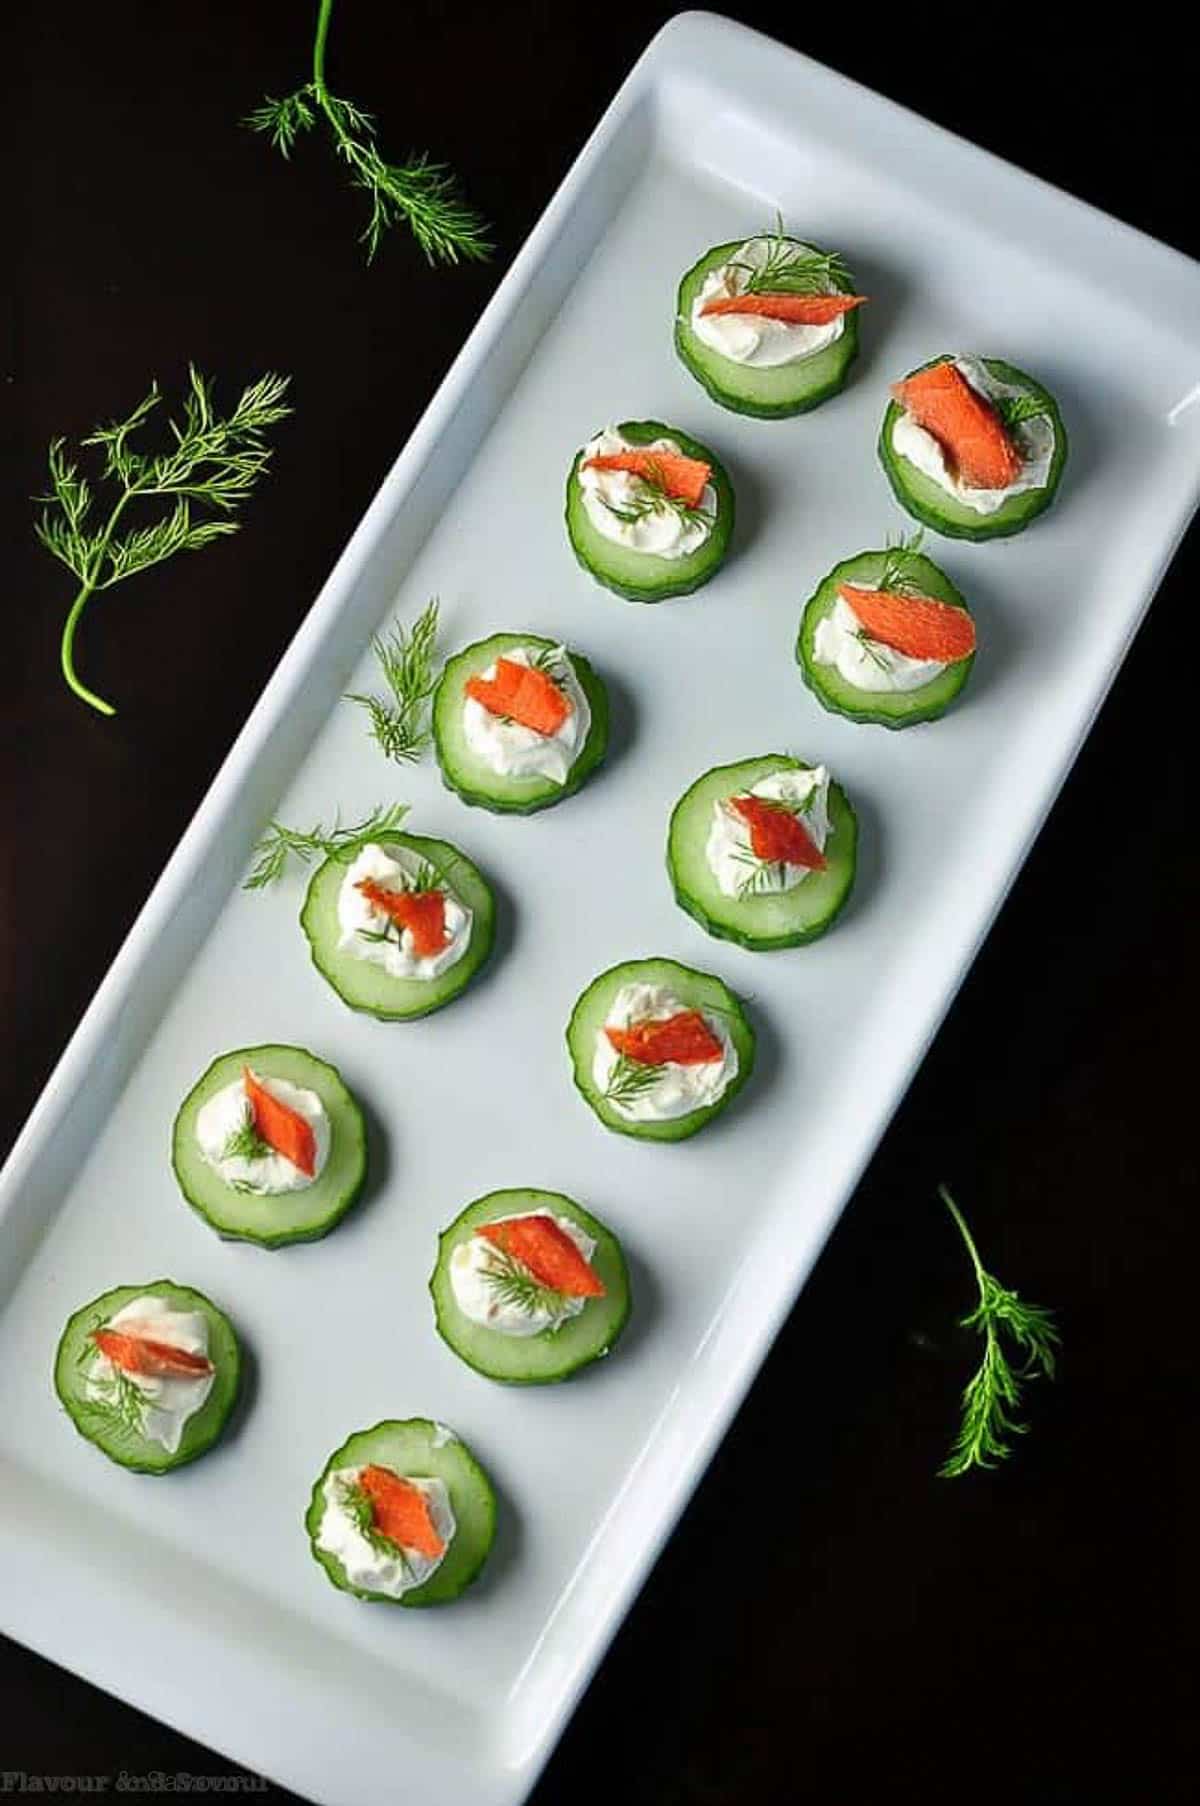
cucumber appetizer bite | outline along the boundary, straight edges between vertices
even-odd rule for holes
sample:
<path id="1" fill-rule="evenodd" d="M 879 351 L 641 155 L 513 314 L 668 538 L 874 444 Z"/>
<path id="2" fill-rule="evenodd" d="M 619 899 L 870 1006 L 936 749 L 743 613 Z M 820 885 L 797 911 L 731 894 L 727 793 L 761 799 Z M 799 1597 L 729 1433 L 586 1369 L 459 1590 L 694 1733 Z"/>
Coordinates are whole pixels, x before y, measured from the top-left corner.
<path id="1" fill-rule="evenodd" d="M 1045 387 L 1003 360 L 959 355 L 937 358 L 894 385 L 879 437 L 879 456 L 899 503 L 913 516 L 942 535 L 977 541 L 1016 534 L 1051 505 L 1060 483 L 1067 454 L 1067 436 L 1057 404 Z"/>
<path id="2" fill-rule="evenodd" d="M 594 1216 L 560 1193 L 521 1189 L 496 1191 L 470 1204 L 440 1236 L 438 1259 L 430 1284 L 439 1334 L 468 1365 L 489 1378 L 516 1384 L 537 1384 L 563 1380 L 610 1351 L 624 1327 L 629 1311 L 629 1284 L 624 1258 L 618 1241 Z"/>
<path id="3" fill-rule="evenodd" d="M 579 562 L 601 584 L 628 600 L 651 603 L 690 593 L 711 579 L 727 554 L 734 523 L 734 493 L 726 472 L 708 448 L 677 429 L 655 421 L 629 421 L 601 430 L 575 457 L 567 483 L 566 520 L 568 535 Z"/>
<path id="4" fill-rule="evenodd" d="M 529 813 L 549 806 L 576 792 L 603 761 L 608 744 L 608 703 L 605 688 L 585 658 L 550 640 L 527 634 L 501 633 L 471 645 L 447 661 L 434 696 L 433 727 L 437 757 L 445 783 L 467 803 L 506 813 Z"/>
<path id="5" fill-rule="evenodd" d="M 171 1162 L 185 1199 L 222 1237 L 273 1247 L 321 1238 L 339 1222 L 360 1194 L 366 1174 L 366 1133 L 362 1112 L 335 1068 L 302 1048 L 268 1044 L 229 1052 L 213 1062 L 185 1099 L 174 1124 Z"/>
<path id="6" fill-rule="evenodd" d="M 241 1353 L 228 1318 L 202 1294 L 165 1279 L 147 1284 L 125 1286 L 106 1292 L 70 1316 L 57 1350 L 53 1381 L 57 1395 L 79 1433 L 120 1466 L 144 1474 L 163 1474 L 202 1456 L 221 1436 L 238 1395 Z"/>
<path id="7" fill-rule="evenodd" d="M 480 871 L 456 848 L 442 840 L 406 833 L 391 833 L 332 852 L 312 877 L 300 917 L 314 964 L 341 998 L 352 1008 L 388 1021 L 422 1017 L 452 1001 L 475 976 L 491 952 L 494 936 L 494 898 Z"/>
<path id="8" fill-rule="evenodd" d="M 937 718 L 947 710 L 967 681 L 975 658 L 975 627 L 964 598 L 938 566 L 920 552 L 921 534 L 900 545 L 862 553 L 839 564 L 824 578 L 804 608 L 796 653 L 805 682 L 824 707 L 853 721 L 898 729 Z"/>
<path id="9" fill-rule="evenodd" d="M 730 1104 L 750 1076 L 755 1056 L 755 1035 L 739 1001 L 721 980 L 666 958 L 622 963 L 599 976 L 581 995 L 570 1018 L 566 1037 L 577 1088 L 604 1125 L 614 1131 L 647 1140 L 678 1141 L 695 1134 Z"/>
<path id="10" fill-rule="evenodd" d="M 443 1604 L 457 1597 L 478 1576 L 494 1540 L 496 1502 L 489 1478 L 462 1441 L 448 1428 L 429 1419 L 387 1420 L 352 1435 L 331 1457 L 314 1487 L 305 1521 L 313 1554 L 334 1586 L 363 1600 L 417 1607 Z"/>
<path id="11" fill-rule="evenodd" d="M 857 310 L 866 298 L 857 294 L 842 258 L 779 231 L 713 247 L 685 274 L 678 292 L 674 343 L 680 359 L 718 404 L 741 414 L 767 419 L 792 416 L 814 408 L 841 389 L 858 349 Z"/>
<path id="12" fill-rule="evenodd" d="M 848 898 L 856 870 L 857 822 L 849 801 L 823 765 L 812 767 L 788 755 L 769 755 L 713 768 L 688 788 L 672 813 L 666 858 L 677 902 L 711 934 L 757 951 L 793 947 L 817 938 L 830 927 Z"/>

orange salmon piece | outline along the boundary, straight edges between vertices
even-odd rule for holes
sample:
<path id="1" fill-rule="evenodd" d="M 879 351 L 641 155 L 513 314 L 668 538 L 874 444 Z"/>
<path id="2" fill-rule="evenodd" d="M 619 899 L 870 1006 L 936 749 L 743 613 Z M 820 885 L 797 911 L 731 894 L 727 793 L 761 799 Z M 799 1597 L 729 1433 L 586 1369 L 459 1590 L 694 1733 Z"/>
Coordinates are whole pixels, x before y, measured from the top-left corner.
<path id="1" fill-rule="evenodd" d="M 723 1046 L 698 1010 L 685 1010 L 669 1018 L 641 1022 L 626 1028 L 606 1027 L 604 1032 L 617 1052 L 640 1064 L 651 1066 L 670 1064 L 690 1065 L 706 1063 L 723 1058 Z"/>
<path id="2" fill-rule="evenodd" d="M 208 1358 L 155 1339 L 140 1337 L 126 1332 L 100 1328 L 91 1332 L 91 1339 L 112 1364 L 128 1374 L 149 1377 L 171 1377 L 196 1378 L 214 1373 L 213 1365 Z"/>
<path id="3" fill-rule="evenodd" d="M 408 1480 L 381 1466 L 370 1464 L 361 1471 L 357 1482 L 371 1502 L 373 1525 L 378 1532 L 403 1548 L 411 1549 L 431 1560 L 443 1555 L 446 1544 L 435 1528 L 425 1494 Z"/>
<path id="4" fill-rule="evenodd" d="M 936 364 L 892 386 L 891 394 L 925 430 L 937 439 L 962 482 L 981 489 L 1004 489 L 1018 477 L 1023 466 L 1020 454 L 995 408 L 969 384 L 955 365 L 948 361 Z"/>
<path id="5" fill-rule="evenodd" d="M 541 670 L 501 656 L 495 662 L 495 673 L 492 679 L 476 676 L 469 677 L 464 691 L 494 715 L 505 716 L 541 735 L 549 737 L 557 733 L 571 712 L 571 705 L 557 684 Z"/>
<path id="6" fill-rule="evenodd" d="M 527 1216 L 480 1224 L 474 1232 L 524 1265 L 539 1284 L 569 1297 L 601 1297 L 605 1295 L 605 1286 L 569 1235 L 549 1215 L 534 1213 Z"/>
<path id="7" fill-rule="evenodd" d="M 280 1101 L 259 1082 L 249 1068 L 243 1068 L 243 1085 L 252 1110 L 254 1127 L 259 1136 L 276 1152 L 281 1154 L 306 1175 L 310 1177 L 315 1173 L 316 1141 L 312 1127 L 304 1117 Z"/>
<path id="8" fill-rule="evenodd" d="M 768 800 L 748 794 L 728 798 L 730 807 L 745 821 L 750 831 L 751 850 L 757 859 L 767 862 L 799 865 L 811 870 L 826 870 L 828 862 L 801 820 L 791 811 Z"/>
<path id="9" fill-rule="evenodd" d="M 841 583 L 838 592 L 860 622 L 869 637 L 908 657 L 948 664 L 968 658 L 976 649 L 975 624 L 966 610 L 932 598 L 902 596 L 890 591 L 860 589 Z"/>
<path id="10" fill-rule="evenodd" d="M 839 294 L 820 295 L 772 294 L 763 293 L 711 298 L 700 308 L 701 316 L 748 315 L 769 318 L 790 324 L 827 325 L 865 303 L 868 297 Z"/>
<path id="11" fill-rule="evenodd" d="M 669 496 L 682 501 L 689 507 L 698 508 L 711 475 L 711 466 L 706 462 L 675 453 L 636 450 L 592 457 L 586 460 L 584 468 L 627 472 L 637 476 Z"/>
<path id="12" fill-rule="evenodd" d="M 445 947 L 448 939 L 445 927 L 445 893 L 439 890 L 415 892 L 393 890 L 370 879 L 364 879 L 356 882 L 356 887 L 372 905 L 386 915 L 401 928 L 411 932 L 414 954 L 419 958 L 433 957 Z"/>

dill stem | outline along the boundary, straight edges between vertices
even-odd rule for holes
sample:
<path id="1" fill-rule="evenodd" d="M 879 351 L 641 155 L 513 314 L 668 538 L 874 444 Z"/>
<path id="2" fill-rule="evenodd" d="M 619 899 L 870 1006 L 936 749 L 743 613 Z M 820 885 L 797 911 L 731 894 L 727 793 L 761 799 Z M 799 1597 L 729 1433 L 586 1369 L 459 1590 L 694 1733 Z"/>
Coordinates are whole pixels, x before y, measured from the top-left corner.
<path id="1" fill-rule="evenodd" d="M 982 1299 L 985 1292 L 985 1274 L 976 1245 L 964 1218 L 952 1197 L 946 1185 L 943 1183 L 938 1185 L 938 1194 L 955 1221 L 969 1253 L 975 1272 L 979 1291 Z"/>
<path id="2" fill-rule="evenodd" d="M 77 697 L 104 716 L 111 717 L 117 712 L 114 707 L 85 686 L 76 674 L 74 663 L 74 643 L 76 628 L 87 602 L 96 591 L 105 586 L 98 582 L 99 573 L 119 518 L 133 491 L 127 488 L 112 510 L 102 536 L 89 563 L 88 572 L 70 608 L 63 630 L 60 653 L 61 668 L 68 686 Z"/>
<path id="3" fill-rule="evenodd" d="M 327 93 L 324 70 L 326 45 L 332 10 L 333 0 L 320 0 L 318 19 L 314 43 L 312 71 L 313 75 L 313 89 L 322 104 Z"/>

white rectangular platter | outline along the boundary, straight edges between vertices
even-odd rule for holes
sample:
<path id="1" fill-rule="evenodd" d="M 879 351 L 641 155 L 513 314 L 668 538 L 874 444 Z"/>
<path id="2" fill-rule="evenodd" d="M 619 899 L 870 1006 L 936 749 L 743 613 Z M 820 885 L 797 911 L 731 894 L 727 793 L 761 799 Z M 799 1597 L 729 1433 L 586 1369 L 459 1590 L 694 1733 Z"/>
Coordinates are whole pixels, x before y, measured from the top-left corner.
<path id="1" fill-rule="evenodd" d="M 513 1806 L 526 1792 L 759 1366 L 1040 826 L 1199 497 L 1200 268 L 778 46 L 708 14 L 673 21 L 634 70 L 504 281 L 307 618 L 96 997 L 11 1158 L 0 1195 L 0 1608 L 4 1630 L 185 1731 L 321 1803 L 403 1797 L 430 1806 Z M 831 564 L 902 526 L 873 450 L 888 381 L 934 353 L 959 347 L 1004 356 L 1041 377 L 1061 400 L 1073 447 L 1059 506 L 1018 541 L 933 548 L 974 604 L 983 648 L 963 704 L 943 722 L 899 736 L 826 716 L 801 684 L 792 650 L 801 602 Z M 368 633 L 440 594 L 447 646 L 511 626 L 560 636 L 591 656 L 616 698 L 612 766 L 579 797 L 533 820 L 486 817 L 443 792 L 434 770 L 388 767 L 340 693 L 372 684 Z M 254 897 L 239 890 L 251 845 L 269 813 L 298 824 L 403 797 L 414 827 L 457 840 L 497 884 L 503 925 L 491 975 L 429 1022 L 388 1027 L 348 1013 L 312 970 L 296 921 L 302 883 Z M 328 1242 L 273 1254 L 219 1242 L 177 1198 L 166 1154 L 176 1105 L 217 1051 L 262 1040 L 299 1041 L 336 1062 L 373 1117 L 369 1196 Z M 462 1367 L 434 1335 L 425 1287 L 438 1229 L 479 1192 L 522 1183 L 566 1190 L 613 1224 L 632 1255 L 636 1319 L 612 1361 L 568 1387 L 506 1392 Z M 667 810 L 709 765 L 781 748 L 828 761 L 860 809 L 864 848 L 855 900 L 834 933 L 811 949 L 760 957 L 711 941 L 673 905 L 662 863 Z M 250 1396 L 228 1445 L 159 1483 L 121 1473 L 75 1436 L 55 1404 L 49 1365 L 66 1314 L 108 1286 L 166 1275 L 197 1286 L 229 1310 L 254 1358 Z M 351 1428 L 420 1412 L 455 1425 L 495 1476 L 502 1523 L 488 1577 L 451 1610 L 419 1615 L 361 1606 L 334 1591 L 310 1560 L 301 1520 L 313 1476 Z M 860 362 L 844 395 L 806 419 L 758 424 L 715 409 L 672 356 L 674 285 L 705 246 L 757 230 L 779 207 L 794 230 L 842 249 L 871 301 Z M 762 1069 L 729 1117 L 686 1146 L 648 1146 L 606 1134 L 572 1091 L 561 1034 L 573 1000 L 591 976 L 620 959 L 661 952 L 718 972 L 754 1002 Z M 740 513 L 734 557 L 712 586 L 687 601 L 641 609 L 598 590 L 574 563 L 561 526 L 562 487 L 572 453 L 601 423 L 649 415 L 708 440 L 732 471 Z M 802 1450 L 806 1384 L 798 1374 L 793 1429 Z"/>

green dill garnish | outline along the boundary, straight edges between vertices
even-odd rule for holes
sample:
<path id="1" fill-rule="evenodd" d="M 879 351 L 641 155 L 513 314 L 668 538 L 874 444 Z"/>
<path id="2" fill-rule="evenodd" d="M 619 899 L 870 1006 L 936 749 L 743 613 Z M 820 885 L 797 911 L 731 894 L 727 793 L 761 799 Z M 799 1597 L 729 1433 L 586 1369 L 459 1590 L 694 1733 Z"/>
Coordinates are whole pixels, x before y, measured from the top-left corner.
<path id="1" fill-rule="evenodd" d="M 889 674 L 892 669 L 880 649 L 880 642 L 874 641 L 863 627 L 851 630 L 851 635 L 858 643 L 862 651 L 876 666 L 883 674 Z"/>
<path id="2" fill-rule="evenodd" d="M 390 698 L 373 694 L 349 693 L 346 698 L 364 708 L 369 716 L 371 734 L 387 757 L 401 763 L 418 760 L 430 744 L 431 736 L 426 707 L 437 682 L 433 656 L 438 624 L 438 600 L 433 598 L 408 632 L 395 623 L 387 633 L 372 637 L 371 647 L 383 678 L 391 693 Z"/>
<path id="3" fill-rule="evenodd" d="M 386 807 L 375 807 L 363 821 L 342 828 L 336 816 L 328 831 L 320 822 L 309 831 L 294 830 L 273 819 L 255 848 L 255 862 L 243 886 L 247 890 L 261 889 L 275 883 L 283 874 L 292 855 L 307 865 L 316 857 L 331 857 L 347 863 L 363 843 L 398 830 L 408 812 L 408 805 L 399 804 Z"/>
<path id="4" fill-rule="evenodd" d="M 258 1132 L 252 1120 L 248 1120 L 231 1132 L 221 1151 L 220 1158 L 224 1162 L 232 1159 L 257 1160 L 269 1157 L 273 1150 L 270 1145 Z"/>
<path id="5" fill-rule="evenodd" d="M 356 1530 L 376 1553 L 399 1562 L 406 1578 L 412 1578 L 411 1566 L 403 1547 L 381 1532 L 375 1524 L 373 1504 L 369 1496 L 359 1483 L 339 1476 L 333 1483 L 338 1505 L 351 1519 Z"/>
<path id="6" fill-rule="evenodd" d="M 889 539 L 884 554 L 884 560 L 877 583 L 878 590 L 902 596 L 912 596 L 922 593 L 914 574 L 915 560 L 920 556 L 924 540 L 924 528 L 918 528 L 915 532 L 898 540 Z"/>
<path id="7" fill-rule="evenodd" d="M 764 861 L 749 853 L 734 852 L 730 857 L 733 863 L 746 868 L 747 876 L 738 882 L 736 894 L 739 900 L 784 889 L 786 882 L 786 864 L 780 861 Z"/>
<path id="8" fill-rule="evenodd" d="M 605 1101 L 618 1106 L 629 1106 L 655 1088 L 662 1077 L 661 1068 L 638 1061 L 623 1053 L 619 1053 L 602 1094 Z"/>
<path id="9" fill-rule="evenodd" d="M 980 1298 L 975 1308 L 960 1320 L 962 1327 L 979 1330 L 984 1339 L 983 1360 L 962 1394 L 962 1421 L 950 1453 L 939 1472 L 942 1477 L 957 1477 L 973 1467 L 989 1468 L 1012 1453 L 1011 1437 L 1025 1433 L 1028 1426 L 1017 1417 L 1024 1382 L 1039 1376 L 1054 1378 L 1061 1339 L 1051 1311 L 1022 1301 L 1015 1291 L 1008 1290 L 984 1269 L 974 1241 L 962 1215 L 945 1185 L 940 1185 L 939 1195 L 957 1225 L 970 1257 Z M 1016 1366 L 1011 1363 L 1001 1339 L 1008 1336 L 1020 1356 Z"/>
<path id="10" fill-rule="evenodd" d="M 761 265 L 735 260 L 728 267 L 744 272 L 746 279 L 741 292 L 745 294 L 786 294 L 805 295 L 822 294 L 837 288 L 849 288 L 851 279 L 841 254 L 820 252 L 786 235 L 783 230 L 782 215 L 777 215 L 776 230 L 758 235 L 767 246 L 766 257 Z"/>
<path id="11" fill-rule="evenodd" d="M 1049 408 L 1046 399 L 1026 392 L 1015 395 L 993 396 L 991 401 L 1006 430 L 1011 431 L 1016 427 L 1032 419 L 1048 416 Z"/>
<path id="12" fill-rule="evenodd" d="M 95 1396 L 85 1396 L 83 1403 L 86 1410 L 100 1420 L 107 1433 L 144 1435 L 146 1395 L 131 1376 L 110 1362 L 111 1372 L 108 1376 L 89 1375 L 90 1384 L 95 1388 Z M 79 1366 L 89 1365 L 93 1359 L 107 1359 L 92 1339 L 94 1330 L 104 1327 L 104 1320 L 99 1318 L 88 1335 L 78 1358 Z"/>
<path id="13" fill-rule="evenodd" d="M 313 52 L 311 81 L 282 99 L 269 96 L 244 122 L 250 129 L 267 134 L 286 160 L 300 134 L 311 130 L 322 115 L 353 184 L 367 193 L 372 211 L 361 236 L 371 261 L 387 228 L 405 223 L 430 264 L 486 259 L 492 250 L 482 218 L 460 198 L 455 177 L 446 166 L 423 155 L 411 156 L 402 164 L 389 163 L 376 147 L 374 118 L 350 101 L 332 95 L 325 80 L 325 55 L 333 0 L 320 0 Z"/>
<path id="14" fill-rule="evenodd" d="M 479 1269 L 483 1281 L 499 1302 L 532 1317 L 540 1312 L 555 1318 L 564 1316 L 565 1294 L 539 1282 L 525 1266 L 497 1246 L 489 1244 L 489 1264 Z"/>
<path id="15" fill-rule="evenodd" d="M 51 493 L 38 498 L 43 510 L 35 529 L 42 544 L 71 571 L 79 585 L 63 629 L 59 659 L 66 682 L 76 696 L 103 715 L 112 716 L 115 708 L 81 683 L 74 668 L 74 637 L 88 598 L 180 552 L 198 549 L 239 529 L 234 515 L 269 467 L 271 451 L 264 441 L 265 430 L 291 413 L 282 401 L 290 379 L 268 373 L 244 390 L 231 414 L 223 417 L 214 412 L 211 381 L 191 366 L 181 421 L 167 422 L 173 442 L 158 454 L 133 450 L 129 440 L 161 402 L 157 383 L 125 420 L 100 427 L 80 443 L 103 450 L 102 479 L 112 481 L 116 494 L 103 525 L 90 520 L 94 498 L 91 486 L 65 454 L 65 439 L 52 440 L 48 453 Z M 120 537 L 116 530 L 127 507 L 161 499 L 171 507 L 150 524 L 130 528 Z M 192 518 L 197 504 L 215 510 L 218 518 Z"/>

